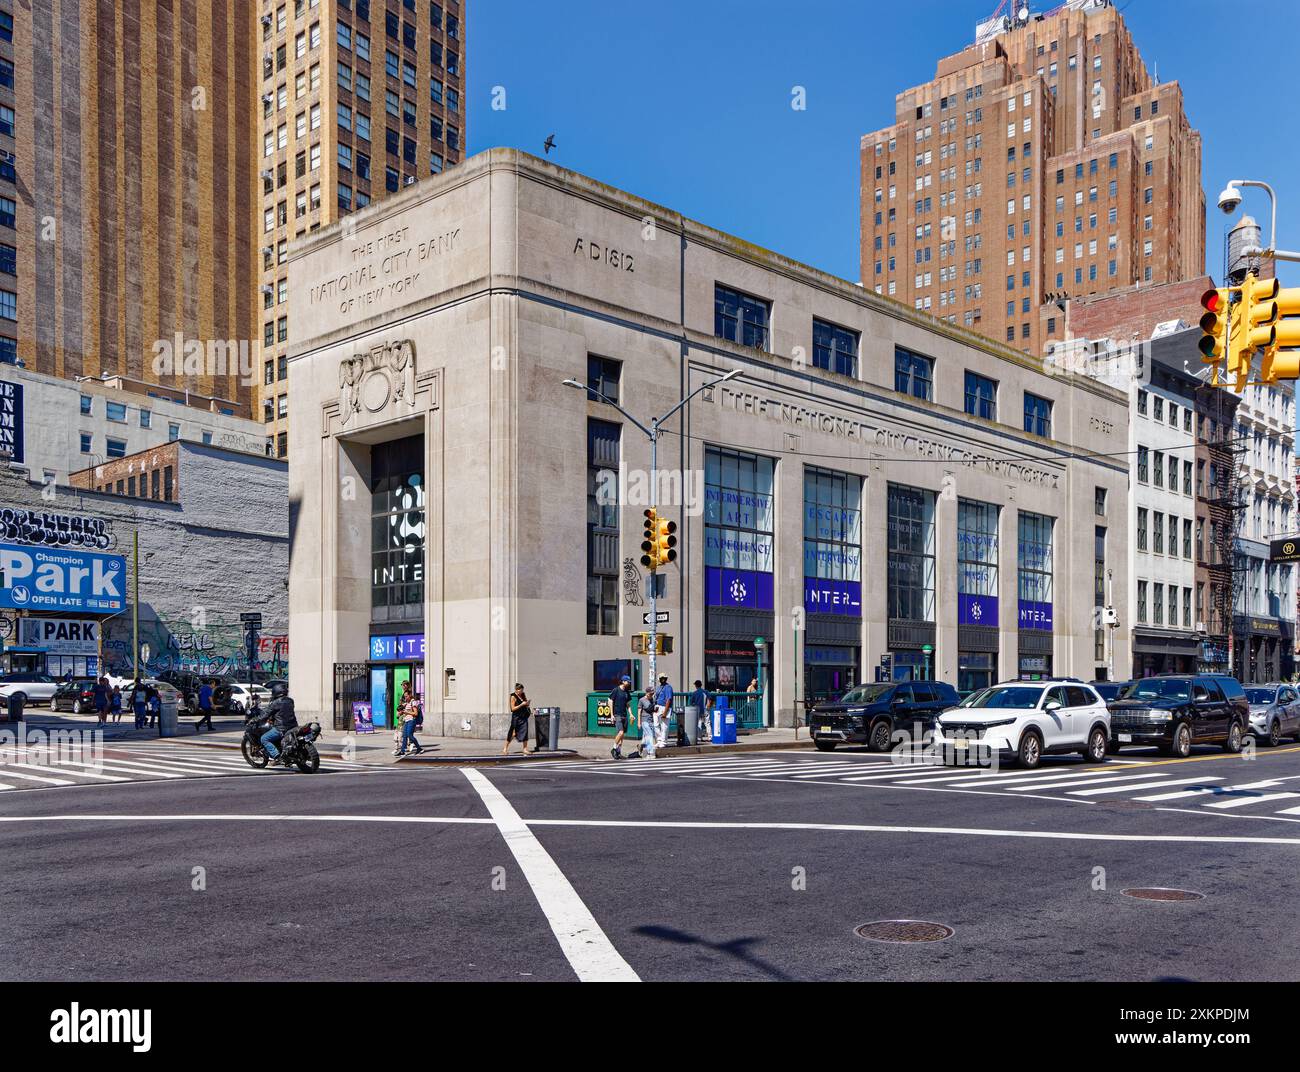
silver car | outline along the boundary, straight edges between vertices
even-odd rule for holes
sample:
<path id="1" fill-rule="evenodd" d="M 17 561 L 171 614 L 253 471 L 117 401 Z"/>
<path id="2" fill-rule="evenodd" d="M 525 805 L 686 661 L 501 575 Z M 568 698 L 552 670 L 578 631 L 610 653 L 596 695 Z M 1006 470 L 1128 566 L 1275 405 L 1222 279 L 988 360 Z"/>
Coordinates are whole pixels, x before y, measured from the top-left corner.
<path id="1" fill-rule="evenodd" d="M 1248 686 L 1245 691 L 1249 705 L 1251 730 L 1257 740 L 1270 745 L 1277 745 L 1284 737 L 1293 736 L 1300 738 L 1300 694 L 1295 686 L 1287 684 L 1269 684 L 1260 686 Z"/>

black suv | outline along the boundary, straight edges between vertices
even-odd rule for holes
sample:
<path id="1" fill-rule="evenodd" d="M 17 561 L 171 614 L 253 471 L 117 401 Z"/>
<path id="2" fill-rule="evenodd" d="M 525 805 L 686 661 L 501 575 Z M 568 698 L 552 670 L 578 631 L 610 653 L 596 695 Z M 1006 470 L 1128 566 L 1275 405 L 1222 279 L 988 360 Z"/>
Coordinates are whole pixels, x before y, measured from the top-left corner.
<path id="1" fill-rule="evenodd" d="M 854 687 L 836 702 L 819 705 L 808 717 L 814 743 L 819 750 L 831 751 L 839 744 L 866 744 L 871 751 L 884 752 L 890 749 L 895 729 L 904 730 L 915 737 L 931 727 L 936 716 L 959 704 L 959 695 L 951 685 L 938 681 L 864 683 Z"/>
<path id="2" fill-rule="evenodd" d="M 1234 753 L 1241 751 L 1243 737 L 1249 732 L 1249 705 L 1242 686 L 1236 679 L 1225 675 L 1159 675 L 1134 681 L 1123 690 L 1117 700 L 1108 703 L 1111 722 L 1111 747 L 1114 752 L 1126 745 L 1156 745 L 1162 754 L 1186 757 L 1195 743 L 1220 743 L 1226 751 Z"/>

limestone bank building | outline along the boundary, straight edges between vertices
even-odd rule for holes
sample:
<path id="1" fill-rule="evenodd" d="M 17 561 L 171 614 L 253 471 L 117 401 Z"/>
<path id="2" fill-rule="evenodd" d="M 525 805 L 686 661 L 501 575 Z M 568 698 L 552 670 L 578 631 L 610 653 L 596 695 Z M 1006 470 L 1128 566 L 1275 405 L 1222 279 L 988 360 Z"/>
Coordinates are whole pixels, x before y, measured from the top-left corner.
<path id="1" fill-rule="evenodd" d="M 743 691 L 757 677 L 769 725 L 802 718 L 805 701 L 878 676 L 945 679 L 965 689 L 1002 679 L 1045 675 L 1128 678 L 1131 623 L 1103 624 L 1108 579 L 1128 576 L 1128 408 L 1125 394 L 974 334 L 601 183 L 513 150 L 493 149 L 299 241 L 289 250 L 291 320 L 300 327 L 290 356 L 291 688 L 301 708 L 350 729 L 359 704 L 382 726 L 405 680 L 423 695 L 430 733 L 502 734 L 512 685 L 523 682 L 535 706 L 560 707 L 569 733 L 585 722 L 587 694 L 649 670 L 630 648 L 648 606 L 648 579 L 638 563 L 649 480 L 649 441 L 596 391 L 648 424 L 696 388 L 738 367 L 740 375 L 698 395 L 666 425 L 659 446 L 661 511 L 680 525 L 678 555 L 659 603 L 674 650 L 659 662 L 679 691 L 700 677 L 713 689 Z"/>

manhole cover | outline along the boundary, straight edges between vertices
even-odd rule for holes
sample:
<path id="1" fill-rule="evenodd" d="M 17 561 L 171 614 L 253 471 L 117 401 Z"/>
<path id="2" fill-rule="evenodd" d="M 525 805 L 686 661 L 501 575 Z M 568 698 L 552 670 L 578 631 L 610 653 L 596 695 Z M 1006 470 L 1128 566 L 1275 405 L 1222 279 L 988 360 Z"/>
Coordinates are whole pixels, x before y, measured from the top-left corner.
<path id="1" fill-rule="evenodd" d="M 1131 888 L 1122 891 L 1123 895 L 1133 898 L 1157 901 L 1193 901 L 1203 899 L 1205 895 L 1194 891 L 1168 888 Z"/>
<path id="2" fill-rule="evenodd" d="M 862 938 L 875 941 L 897 943 L 918 943 L 942 941 L 953 935 L 955 930 L 944 925 L 932 922 L 911 920 L 887 920 L 868 923 L 856 928 L 855 933 Z"/>

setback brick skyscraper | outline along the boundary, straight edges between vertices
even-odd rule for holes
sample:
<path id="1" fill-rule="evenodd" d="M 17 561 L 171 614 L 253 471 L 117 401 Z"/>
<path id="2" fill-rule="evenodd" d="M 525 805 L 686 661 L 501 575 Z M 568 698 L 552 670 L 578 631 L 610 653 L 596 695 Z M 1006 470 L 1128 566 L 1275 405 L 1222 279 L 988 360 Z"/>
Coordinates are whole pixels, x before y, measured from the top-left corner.
<path id="1" fill-rule="evenodd" d="M 1064 335 L 1060 300 L 1128 286 L 1187 279 L 1204 273 L 1205 200 L 1201 184 L 1201 138 L 1188 122 L 1179 83 L 1152 80 L 1120 14 L 1105 0 L 1073 0 L 1049 15 L 1012 20 L 980 33 L 976 44 L 939 62 L 935 80 L 897 95 L 895 124 L 861 138 L 861 279 L 864 286 L 1035 355 Z"/>
<path id="2" fill-rule="evenodd" d="M 288 322 L 286 253 L 289 242 L 462 160 L 465 141 L 465 0 L 262 0 L 255 34 L 259 44 L 260 127 L 258 144 L 260 205 L 258 302 L 261 309 L 258 412 L 265 424 L 268 452 L 284 458 L 287 449 L 288 349 L 295 327 Z"/>

